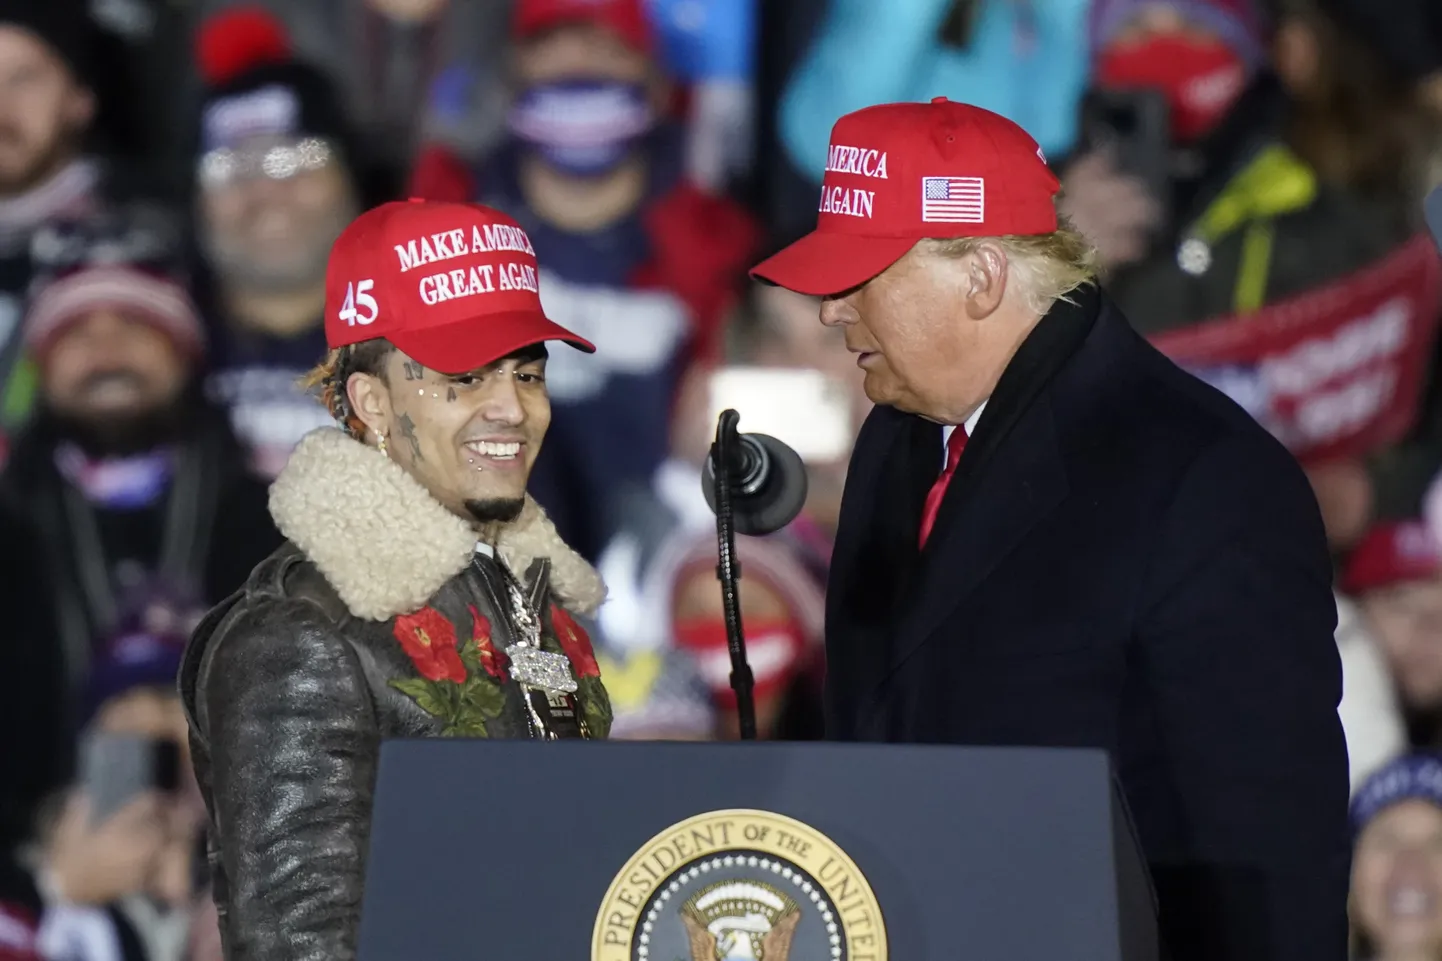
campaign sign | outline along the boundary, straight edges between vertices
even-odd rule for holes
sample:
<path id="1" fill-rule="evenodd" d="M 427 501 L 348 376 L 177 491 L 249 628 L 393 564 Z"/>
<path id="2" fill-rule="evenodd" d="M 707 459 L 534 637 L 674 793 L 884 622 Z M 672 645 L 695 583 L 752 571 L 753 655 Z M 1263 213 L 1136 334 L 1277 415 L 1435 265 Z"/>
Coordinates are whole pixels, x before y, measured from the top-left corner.
<path id="1" fill-rule="evenodd" d="M 1442 264 L 1430 238 L 1420 234 L 1379 261 L 1330 284 L 1243 315 L 1228 316 L 1155 336 L 1151 342 L 1177 363 L 1230 396 L 1276 436 L 1303 462 L 1312 463 L 1364 455 L 1399 440 L 1413 426 L 1442 306 Z"/>

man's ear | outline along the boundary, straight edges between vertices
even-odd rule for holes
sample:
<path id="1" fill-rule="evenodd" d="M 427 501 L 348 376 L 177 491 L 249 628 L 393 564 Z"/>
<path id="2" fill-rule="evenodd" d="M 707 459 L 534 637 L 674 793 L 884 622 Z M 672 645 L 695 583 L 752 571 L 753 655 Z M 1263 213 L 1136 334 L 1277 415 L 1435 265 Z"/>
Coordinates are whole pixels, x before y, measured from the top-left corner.
<path id="1" fill-rule="evenodd" d="M 975 247 L 967 259 L 965 285 L 965 304 L 968 317 L 974 320 L 981 320 L 991 315 L 1002 303 L 1008 281 L 1008 263 L 1006 255 L 997 244 L 984 241 Z"/>
<path id="2" fill-rule="evenodd" d="M 347 396 L 352 411 L 365 425 L 372 437 L 377 439 L 388 436 L 391 430 L 392 408 L 389 392 L 383 380 L 376 375 L 357 372 L 349 377 L 345 386 Z"/>

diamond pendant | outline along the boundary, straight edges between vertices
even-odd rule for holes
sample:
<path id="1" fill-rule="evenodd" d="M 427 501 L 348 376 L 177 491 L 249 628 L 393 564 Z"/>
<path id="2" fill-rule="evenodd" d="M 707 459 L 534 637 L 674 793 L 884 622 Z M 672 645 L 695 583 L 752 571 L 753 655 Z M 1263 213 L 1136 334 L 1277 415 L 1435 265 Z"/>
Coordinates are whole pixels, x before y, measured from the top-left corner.
<path id="1" fill-rule="evenodd" d="M 569 694 L 578 691 L 578 685 L 571 672 L 569 659 L 561 654 L 514 644 L 507 652 L 511 663 L 511 677 L 521 684 L 548 692 Z"/>

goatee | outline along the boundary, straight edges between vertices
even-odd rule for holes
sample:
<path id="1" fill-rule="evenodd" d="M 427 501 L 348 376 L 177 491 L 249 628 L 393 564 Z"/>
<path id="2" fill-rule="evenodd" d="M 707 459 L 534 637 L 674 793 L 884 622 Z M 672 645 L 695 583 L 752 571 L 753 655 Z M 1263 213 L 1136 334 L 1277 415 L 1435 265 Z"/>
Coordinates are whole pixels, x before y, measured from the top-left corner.
<path id="1" fill-rule="evenodd" d="M 179 440 L 186 434 L 191 418 L 186 404 L 173 402 L 162 406 L 138 411 L 100 415 L 77 415 L 48 408 L 41 414 L 54 436 L 72 442 L 90 457 L 122 457 L 143 454 Z"/>
<path id="2" fill-rule="evenodd" d="M 497 498 L 493 499 L 472 499 L 465 502 L 466 509 L 475 521 L 482 524 L 497 523 L 507 523 L 515 520 L 520 515 L 525 503 L 524 498 Z"/>

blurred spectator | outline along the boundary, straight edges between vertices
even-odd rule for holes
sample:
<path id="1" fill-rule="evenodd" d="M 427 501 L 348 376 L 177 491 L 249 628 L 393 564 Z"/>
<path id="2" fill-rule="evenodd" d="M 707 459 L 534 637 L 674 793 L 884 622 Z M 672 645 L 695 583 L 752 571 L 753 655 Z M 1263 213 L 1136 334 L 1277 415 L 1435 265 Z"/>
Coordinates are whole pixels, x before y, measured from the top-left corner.
<path id="1" fill-rule="evenodd" d="M 653 54 L 654 35 L 641 0 L 519 0 L 514 21 L 516 99 L 509 119 L 513 138 L 481 169 L 478 187 L 438 183 L 419 171 L 417 192 L 446 199 L 479 199 L 518 218 L 536 249 L 546 278 L 540 295 L 547 315 L 598 345 L 598 354 L 581 364 L 557 353 L 546 371 L 553 409 L 550 439 L 538 458 L 530 489 L 554 519 L 562 537 L 584 555 L 594 559 L 617 527 L 621 504 L 631 491 L 646 489 L 667 451 L 673 403 L 683 372 L 693 358 L 716 350 L 718 330 L 756 237 L 751 217 L 729 201 L 705 194 L 685 179 L 682 131 L 660 120 L 670 90 Z"/>
<path id="2" fill-rule="evenodd" d="M 1442 955 L 1442 757 L 1430 753 L 1403 757 L 1377 772 L 1353 797 L 1351 818 L 1356 839 L 1352 873 L 1351 911 L 1353 936 L 1352 957 L 1362 961 L 1431 961 Z"/>
<path id="3" fill-rule="evenodd" d="M 62 663 L 75 691 L 85 678 L 95 638 L 114 628 L 128 591 L 156 574 L 194 593 L 198 602 L 212 604 L 240 587 L 254 565 L 281 542 L 268 516 L 265 485 L 246 471 L 242 453 L 218 408 L 199 397 L 196 382 L 204 344 L 201 322 L 175 268 L 167 223 L 136 207 L 111 216 L 47 228 L 44 245 L 53 251 L 53 271 L 39 281 L 25 320 L 25 342 L 39 369 L 40 408 L 18 441 L 0 487 L 6 509 L 30 527 L 36 541 L 25 593 L 7 593 L 7 607 L 42 608 L 50 627 L 42 632 L 47 656 Z"/>
<path id="4" fill-rule="evenodd" d="M 23 296 L 31 278 L 30 241 L 35 230 L 53 218 L 83 214 L 98 206 L 103 173 L 99 161 L 85 153 L 85 139 L 96 109 L 88 72 L 92 50 L 82 5 L 71 0 L 19 0 L 0 6 L 0 433 L 13 429 L 27 416 L 33 391 L 33 372 L 23 363 L 19 330 Z"/>
<path id="5" fill-rule="evenodd" d="M 202 299 L 214 335 L 208 393 L 229 410 L 234 431 L 250 451 L 254 468 L 265 477 L 274 477 L 304 433 L 330 422 L 323 409 L 296 384 L 325 348 L 323 326 L 325 268 L 331 244 L 360 209 L 361 192 L 355 176 L 359 159 L 355 136 L 332 83 L 316 69 L 289 58 L 284 35 L 267 19 L 251 16 L 239 21 L 221 19 L 207 24 L 199 40 L 210 82 L 200 114 L 200 143 L 196 169 L 199 228 L 208 271 Z"/>
<path id="6" fill-rule="evenodd" d="M 118 632 L 101 643 L 86 697 L 90 712 L 79 779 L 66 796 L 62 813 L 45 840 L 37 871 L 46 904 L 38 942 L 51 958 L 79 961 L 179 961 L 188 933 L 203 809 L 188 763 L 185 719 L 175 684 L 188 627 L 194 622 L 194 613 L 156 594 L 127 619 Z M 109 803 L 115 810 L 96 819 L 93 812 L 97 803 Z"/>
<path id="7" fill-rule="evenodd" d="M 335 82 L 368 160 L 384 170 L 385 180 L 399 184 L 420 142 L 445 145 L 461 157 L 475 157 L 494 147 L 504 128 L 506 100 L 504 69 L 510 0 L 366 0 L 340 4 L 325 0 L 266 0 L 263 7 L 283 21 L 299 56 L 320 69 Z M 255 7 L 230 0 L 204 0 L 201 7 L 207 12 Z"/>
<path id="8" fill-rule="evenodd" d="M 1087 52 L 1078 39 L 1084 34 L 1087 0 L 832 0 L 808 49 L 786 84 L 777 119 L 781 142 L 793 169 L 818 172 L 823 168 L 831 127 L 840 116 L 869 105 L 945 96 L 997 112 L 1023 126 L 1049 155 L 1060 157 L 1072 149 L 1076 137 L 1079 100 L 1087 80 Z M 788 234 L 810 228 L 814 221 L 816 190 L 797 198 L 797 211 L 781 229 Z M 815 176 L 805 177 L 819 191 Z"/>
<path id="9" fill-rule="evenodd" d="M 1073 220 L 1096 242 L 1113 275 L 1109 286 L 1139 327 L 1150 330 L 1193 323 L 1302 291 L 1368 262 L 1399 240 L 1396 193 L 1388 194 L 1389 210 L 1365 209 L 1343 190 L 1391 174 L 1408 158 L 1394 148 L 1385 172 L 1351 164 L 1347 175 L 1324 181 L 1310 162 L 1330 153 L 1309 144 L 1326 137 L 1346 156 L 1356 157 L 1366 137 L 1334 116 L 1337 102 L 1347 98 L 1348 57 L 1364 57 L 1364 49 L 1321 50 L 1309 34 L 1310 58 L 1301 55 L 1303 25 L 1294 19 L 1279 44 L 1279 76 L 1268 67 L 1269 38 L 1254 0 L 1102 0 L 1091 18 L 1098 87 L 1103 90 L 1161 90 L 1172 122 L 1167 196 L 1149 196 L 1140 177 L 1116 170 L 1105 144 L 1097 146 L 1068 170 L 1066 207 Z M 1275 226 L 1268 271 L 1254 281 L 1261 290 L 1244 290 L 1243 242 L 1261 223 Z M 1357 118 L 1380 137 L 1386 117 Z M 1328 100 L 1333 110 L 1309 110 L 1313 97 Z M 1293 246 L 1311 255 L 1292 254 Z"/>
<path id="10" fill-rule="evenodd" d="M 1423 21 L 1425 0 L 1391 0 L 1383 5 L 1359 0 L 1277 0 L 1282 13 L 1274 46 L 1276 66 L 1295 102 L 1287 138 L 1300 157 L 1326 182 L 1340 185 L 1384 204 L 1403 205 L 1402 217 L 1416 221 L 1426 167 L 1432 155 L 1441 147 L 1442 115 L 1431 115 L 1419 84 L 1430 71 L 1442 68 L 1442 31 L 1430 37 Z"/>
<path id="11" fill-rule="evenodd" d="M 622 740 L 712 740 L 716 734 L 717 720 L 708 689 L 699 676 L 693 660 L 687 653 L 676 650 L 626 650 L 604 643 L 596 654 L 615 715 L 609 737 Z"/>
<path id="12" fill-rule="evenodd" d="M 1388 0 L 1384 4 L 1365 0 L 1312 0 L 1334 25 L 1333 29 L 1358 37 L 1375 50 L 1377 57 L 1387 68 L 1381 83 L 1370 72 L 1358 80 L 1386 90 L 1395 86 L 1395 78 L 1416 90 L 1422 102 L 1442 118 L 1442 6 L 1431 0 Z"/>
<path id="13" fill-rule="evenodd" d="M 1087 150 L 1066 172 L 1063 208 L 1098 247 L 1110 272 L 1108 290 L 1137 328 L 1153 337 L 1252 312 L 1358 276 L 1403 249 L 1415 231 L 1416 214 L 1407 201 L 1424 145 L 1416 132 L 1426 126 L 1414 101 L 1374 52 L 1341 31 L 1307 0 L 1289 2 L 1275 43 L 1254 0 L 1102 0 L 1090 20 L 1100 92 L 1158 91 L 1165 101 L 1171 126 L 1162 169 L 1122 171 L 1107 130 L 1084 130 Z M 1324 511 L 1329 536 L 1340 550 L 1355 542 L 1375 509 L 1376 495 L 1359 443 L 1323 458 L 1303 456 Z M 1265 421 L 1273 395 L 1293 385 L 1275 385 L 1259 361 L 1201 374 L 1227 374 L 1239 386 L 1230 393 Z M 1326 315 L 1324 304 L 1309 304 L 1308 328 L 1294 318 L 1291 327 L 1299 345 L 1333 336 L 1348 318 Z M 1285 347 L 1269 324 L 1255 326 L 1255 352 L 1282 355 Z M 1408 327 L 1418 332 L 1402 353 L 1426 351 L 1435 328 L 1435 314 Z M 1403 404 L 1415 402 L 1419 386 L 1416 376 L 1395 388 Z M 1312 394 L 1287 400 L 1304 409 Z M 1357 293 L 1350 291 L 1331 300 L 1342 304 Z M 1178 349 L 1175 335 L 1162 348 Z M 1336 390 L 1341 376 L 1323 386 Z"/>
<path id="14" fill-rule="evenodd" d="M 1442 556 L 1430 531 L 1420 520 L 1383 523 L 1368 532 L 1351 556 L 1341 579 L 1342 589 L 1358 601 L 1370 629 L 1387 659 L 1408 724 L 1409 738 L 1415 747 L 1442 747 Z"/>

